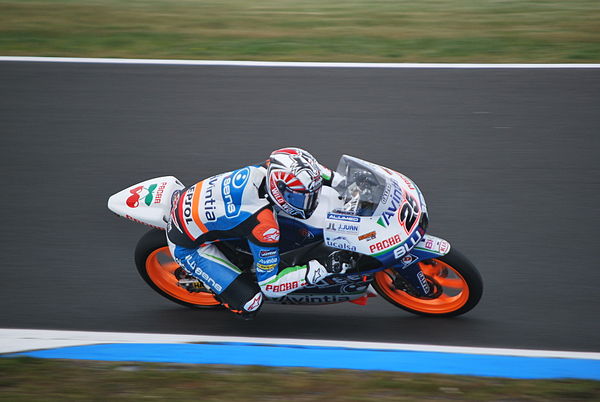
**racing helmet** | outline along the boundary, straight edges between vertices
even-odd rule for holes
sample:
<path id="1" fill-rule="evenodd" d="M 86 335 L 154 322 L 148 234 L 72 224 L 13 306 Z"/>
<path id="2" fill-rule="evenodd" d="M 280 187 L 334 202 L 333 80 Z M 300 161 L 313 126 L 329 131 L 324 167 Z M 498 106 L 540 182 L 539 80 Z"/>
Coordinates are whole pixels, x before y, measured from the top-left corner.
<path id="1" fill-rule="evenodd" d="M 308 219 L 317 207 L 322 184 L 321 171 L 315 158 L 308 152 L 298 148 L 283 148 L 272 152 L 269 159 L 267 174 L 266 192 L 274 205 L 289 215 L 303 219 Z"/>

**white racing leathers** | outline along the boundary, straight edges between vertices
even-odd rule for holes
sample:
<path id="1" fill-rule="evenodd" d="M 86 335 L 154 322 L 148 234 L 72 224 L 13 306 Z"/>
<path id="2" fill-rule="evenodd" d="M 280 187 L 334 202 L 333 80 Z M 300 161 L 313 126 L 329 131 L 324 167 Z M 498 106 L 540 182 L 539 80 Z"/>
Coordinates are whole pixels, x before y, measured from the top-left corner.
<path id="1" fill-rule="evenodd" d="M 324 267 L 315 261 L 305 265 L 289 267 L 280 266 L 279 248 L 281 232 L 277 217 L 264 193 L 264 183 L 266 172 L 264 166 L 256 165 L 243 168 L 211 177 L 173 194 L 171 216 L 168 224 L 167 237 L 172 255 L 183 268 L 219 296 L 222 302 L 234 312 L 243 313 L 256 312 L 263 302 L 263 294 L 269 297 L 279 297 L 318 281 L 328 275 Z M 248 271 L 244 272 L 232 263 L 219 246 L 219 241 L 236 239 L 246 240 L 253 256 L 256 275 L 256 281 Z M 301 229 L 306 241 L 315 241 L 322 237 L 322 230 L 308 226 Z M 297 220 L 283 219 L 294 226 L 290 233 L 295 234 L 296 226 L 301 225 Z"/>

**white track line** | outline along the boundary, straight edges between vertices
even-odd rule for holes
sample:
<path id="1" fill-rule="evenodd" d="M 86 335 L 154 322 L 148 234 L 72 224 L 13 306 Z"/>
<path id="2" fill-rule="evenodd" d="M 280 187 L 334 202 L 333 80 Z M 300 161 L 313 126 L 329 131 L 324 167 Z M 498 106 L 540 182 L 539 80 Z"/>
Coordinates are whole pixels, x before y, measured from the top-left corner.
<path id="1" fill-rule="evenodd" d="M 58 57 L 33 57 L 11 56 L 0 56 L 0 61 L 11 62 L 40 62 L 63 63 L 89 63 L 122 64 L 165 65 L 210 66 L 270 67 L 330 68 L 377 68 L 400 69 L 596 69 L 600 68 L 600 64 L 569 63 L 551 64 L 516 64 L 512 63 L 502 64 L 445 63 L 354 63 L 332 62 L 285 62 L 251 61 L 205 60 L 132 59 L 108 58 L 80 58 Z"/>
<path id="2" fill-rule="evenodd" d="M 262 338 L 219 336 L 163 334 L 106 332 L 70 331 L 19 329 L 0 329 L 0 353 L 12 353 L 32 350 L 71 346 L 113 343 L 249 343 L 263 345 L 282 345 L 305 346 L 337 347 L 357 349 L 396 350 L 451 353 L 489 355 L 532 357 L 563 358 L 600 360 L 600 353 L 586 352 L 538 350 L 447 346 L 393 343 L 296 339 L 276 338 Z"/>

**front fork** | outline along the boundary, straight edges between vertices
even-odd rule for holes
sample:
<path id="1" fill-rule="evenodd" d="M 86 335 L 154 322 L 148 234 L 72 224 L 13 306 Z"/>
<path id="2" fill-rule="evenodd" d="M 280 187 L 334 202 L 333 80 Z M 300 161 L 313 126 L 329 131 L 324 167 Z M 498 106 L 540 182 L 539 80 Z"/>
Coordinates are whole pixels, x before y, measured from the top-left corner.
<path id="1" fill-rule="evenodd" d="M 425 234 L 419 242 L 413 247 L 402 255 L 397 255 L 397 259 L 398 263 L 390 267 L 396 270 L 399 276 L 394 282 L 399 289 L 403 290 L 412 295 L 424 297 L 433 295 L 434 291 L 429 284 L 418 263 L 418 262 L 442 256 L 448 253 L 450 249 L 450 244 L 445 240 L 431 235 Z"/>

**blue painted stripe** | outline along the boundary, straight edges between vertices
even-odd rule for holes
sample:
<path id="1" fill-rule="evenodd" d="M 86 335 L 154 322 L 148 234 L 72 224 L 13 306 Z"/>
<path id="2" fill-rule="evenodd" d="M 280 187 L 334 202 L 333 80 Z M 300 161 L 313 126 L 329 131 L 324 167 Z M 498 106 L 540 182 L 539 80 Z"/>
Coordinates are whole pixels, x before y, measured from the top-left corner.
<path id="1" fill-rule="evenodd" d="M 205 364 L 256 365 L 338 369 L 379 370 L 418 373 L 431 373 L 533 379 L 556 378 L 574 378 L 600 380 L 600 360 L 505 356 L 394 350 L 372 350 L 326 347 L 282 345 L 280 346 L 236 343 L 216 344 L 111 344 L 70 347 L 14 354 L 9 356 L 27 356 L 41 358 L 75 359 L 111 361 L 161 362 Z"/>

